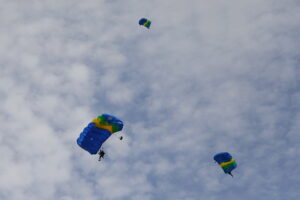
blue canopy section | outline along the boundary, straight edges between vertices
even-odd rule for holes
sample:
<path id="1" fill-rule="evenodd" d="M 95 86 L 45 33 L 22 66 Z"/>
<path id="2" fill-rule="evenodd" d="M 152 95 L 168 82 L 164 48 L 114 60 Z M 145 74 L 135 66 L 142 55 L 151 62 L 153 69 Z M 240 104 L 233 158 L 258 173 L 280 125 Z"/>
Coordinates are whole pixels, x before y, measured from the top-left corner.
<path id="1" fill-rule="evenodd" d="M 227 152 L 223 152 L 219 153 L 214 156 L 214 160 L 219 164 L 226 162 L 229 162 L 232 158 L 232 156 Z"/>
<path id="2" fill-rule="evenodd" d="M 147 19 L 145 18 L 141 18 L 139 21 L 139 25 L 145 25 L 143 24 L 147 22 Z"/>
<path id="3" fill-rule="evenodd" d="M 108 130 L 102 129 L 99 128 L 95 126 L 95 123 L 89 123 L 87 127 L 85 128 L 84 129 L 77 140 L 77 144 L 82 148 L 89 152 L 91 154 L 97 154 L 102 145 L 111 135 L 111 134 Z"/>

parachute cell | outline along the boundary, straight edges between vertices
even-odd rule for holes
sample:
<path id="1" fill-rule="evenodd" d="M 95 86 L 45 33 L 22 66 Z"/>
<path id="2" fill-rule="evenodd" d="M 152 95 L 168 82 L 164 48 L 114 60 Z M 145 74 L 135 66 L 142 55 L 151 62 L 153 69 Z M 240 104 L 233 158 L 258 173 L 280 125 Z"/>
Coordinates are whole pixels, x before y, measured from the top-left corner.
<path id="1" fill-rule="evenodd" d="M 145 26 L 145 27 L 149 29 L 151 25 L 151 21 L 150 20 L 145 18 L 141 18 L 139 21 L 139 25 Z"/>
<path id="2" fill-rule="evenodd" d="M 82 148 L 87 151 L 91 154 L 97 154 L 103 143 L 114 133 L 122 130 L 123 126 L 123 122 L 119 119 L 114 116 L 108 114 L 104 114 L 96 118 L 84 128 L 77 140 L 77 144 Z"/>
<path id="3" fill-rule="evenodd" d="M 223 152 L 219 153 L 214 156 L 214 160 L 220 165 L 225 173 L 228 174 L 232 175 L 231 173 L 232 169 L 233 171 L 237 166 L 235 159 L 227 152 Z"/>

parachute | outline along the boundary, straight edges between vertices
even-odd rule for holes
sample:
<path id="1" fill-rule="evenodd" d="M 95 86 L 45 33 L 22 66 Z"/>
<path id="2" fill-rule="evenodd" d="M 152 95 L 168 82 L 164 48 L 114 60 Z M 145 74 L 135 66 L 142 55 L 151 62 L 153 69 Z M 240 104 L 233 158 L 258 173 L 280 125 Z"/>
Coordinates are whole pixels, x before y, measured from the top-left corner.
<path id="1" fill-rule="evenodd" d="M 151 21 L 150 20 L 145 18 L 141 18 L 139 21 L 139 25 L 145 26 L 145 27 L 149 29 L 151 25 Z"/>
<path id="2" fill-rule="evenodd" d="M 123 126 L 123 122 L 115 116 L 107 114 L 101 114 L 103 115 L 99 116 L 90 122 L 87 127 L 84 128 L 77 140 L 77 144 L 82 148 L 87 151 L 91 154 L 97 154 L 97 153 L 100 149 L 103 143 L 114 133 L 122 130 Z"/>
<path id="3" fill-rule="evenodd" d="M 236 167 L 237 169 L 237 165 L 235 159 L 227 152 L 223 152 L 219 153 L 214 156 L 214 160 L 220 165 L 225 173 L 230 175 L 233 176 L 231 173 L 231 171 L 235 169 Z"/>

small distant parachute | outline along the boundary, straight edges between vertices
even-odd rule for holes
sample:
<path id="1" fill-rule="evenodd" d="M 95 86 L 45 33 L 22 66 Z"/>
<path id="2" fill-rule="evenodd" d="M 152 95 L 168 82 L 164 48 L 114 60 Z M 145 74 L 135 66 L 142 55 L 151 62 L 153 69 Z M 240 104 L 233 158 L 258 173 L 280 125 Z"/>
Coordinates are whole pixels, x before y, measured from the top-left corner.
<path id="1" fill-rule="evenodd" d="M 100 149 L 103 143 L 114 133 L 122 130 L 123 128 L 123 122 L 115 116 L 107 114 L 101 114 L 103 115 L 99 116 L 89 123 L 87 127 L 84 128 L 77 140 L 77 144 L 82 148 L 87 151 L 91 154 L 97 154 L 97 153 Z"/>
<path id="2" fill-rule="evenodd" d="M 227 152 L 223 152 L 219 153 L 214 156 L 214 160 L 220 165 L 225 173 L 230 175 L 233 176 L 231 173 L 236 167 L 237 169 L 237 165 L 235 159 Z"/>
<path id="3" fill-rule="evenodd" d="M 151 25 L 151 21 L 150 20 L 145 18 L 141 18 L 139 21 L 139 25 L 145 26 L 145 27 L 149 29 Z"/>

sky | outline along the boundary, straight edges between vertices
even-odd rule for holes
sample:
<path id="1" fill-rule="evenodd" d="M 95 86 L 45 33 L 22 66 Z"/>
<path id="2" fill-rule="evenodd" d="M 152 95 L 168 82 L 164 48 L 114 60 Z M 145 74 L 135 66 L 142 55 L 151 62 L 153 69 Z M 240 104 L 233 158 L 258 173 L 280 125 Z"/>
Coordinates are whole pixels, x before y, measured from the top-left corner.
<path id="1" fill-rule="evenodd" d="M 0 200 L 7 200 L 162 200 L 220 200 L 224 199 L 263 200 L 300 200 L 300 136 L 299 132 L 300 126 L 300 2 L 296 0 L 233 0 L 229 1 L 221 0 L 163 0 L 142 1 L 138 0 L 62 0 L 58 1 L 52 0 L 0 0 L 0 181 Z M 125 138 L 121 141 L 115 136 L 110 137 L 103 146 L 107 154 L 104 160 L 97 162 L 98 157 L 91 155 L 76 144 L 76 140 L 83 129 L 91 120 L 104 112 L 112 114 L 124 121 L 124 130 L 120 133 Z M 234 178 L 225 174 L 213 160 L 215 153 L 229 151 L 237 162 L 238 168 L 233 171 Z M 150 30 L 137 24 L 141 17 L 149 18 L 152 22 Z"/>

